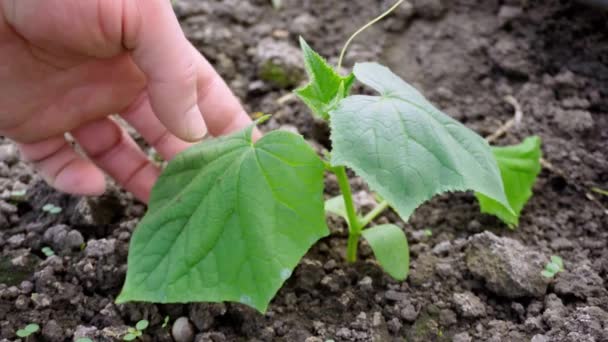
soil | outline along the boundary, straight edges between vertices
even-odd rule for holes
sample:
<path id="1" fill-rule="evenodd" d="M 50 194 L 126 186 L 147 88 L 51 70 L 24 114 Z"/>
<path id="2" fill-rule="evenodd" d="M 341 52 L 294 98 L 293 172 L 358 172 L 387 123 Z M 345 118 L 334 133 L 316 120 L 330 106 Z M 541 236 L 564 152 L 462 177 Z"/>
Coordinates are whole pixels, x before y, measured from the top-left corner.
<path id="1" fill-rule="evenodd" d="M 86 335 L 96 341 L 116 341 L 141 318 L 151 321 L 142 338 L 147 341 L 172 341 L 172 323 L 183 316 L 176 328 L 182 341 L 252 341 L 592 341 L 608 341 L 608 199 L 591 188 L 608 189 L 608 14 L 573 1 L 473 0 L 413 0 L 403 5 L 398 12 L 357 39 L 346 56 L 346 67 L 357 61 L 378 60 L 418 87 L 441 109 L 484 136 L 492 133 L 513 116 L 514 108 L 504 98 L 511 95 L 521 106 L 523 121 L 495 142 L 500 145 L 515 143 L 532 134 L 542 137 L 545 166 L 534 189 L 534 195 L 525 209 L 518 229 L 510 230 L 494 218 L 481 214 L 472 193 L 444 194 L 421 206 L 406 223 L 391 211 L 378 218 L 375 223 L 392 222 L 404 228 L 410 242 L 413 269 L 405 282 L 395 282 L 375 264 L 370 249 L 362 243 L 358 264 L 344 263 L 346 225 L 340 218 L 329 217 L 332 234 L 313 247 L 275 298 L 265 316 L 239 304 L 191 304 L 185 305 L 113 304 L 125 277 L 129 238 L 146 207 L 128 194 L 114 188 L 101 198 L 88 199 L 59 194 L 45 185 L 5 139 L 0 141 L 0 341 L 16 340 L 15 331 L 29 323 L 39 323 L 42 331 L 30 341 L 71 341 Z M 389 6 L 388 1 L 354 0 L 350 1 L 286 0 L 277 12 L 267 0 L 177 1 L 175 7 L 188 37 L 210 59 L 252 113 L 259 111 L 274 114 L 263 130 L 285 129 L 299 132 L 320 150 L 329 146 L 326 127 L 313 119 L 306 108 L 287 94 L 301 79 L 301 61 L 296 59 L 298 34 L 333 62 L 350 33 Z M 551 254 L 563 257 L 565 271 L 546 281 L 538 276 Z M 290 74 L 277 81 L 262 72 L 269 59 Z M 353 178 L 358 204 L 365 208 L 370 196 L 361 179 Z M 337 194 L 336 180 L 327 176 L 327 197 Z M 41 210 L 49 202 L 64 209 L 54 216 Z M 9 198 L 12 190 L 28 189 L 25 198 Z M 41 247 L 50 245 L 56 254 L 47 258 Z M 170 325 L 161 327 L 166 316 Z"/>

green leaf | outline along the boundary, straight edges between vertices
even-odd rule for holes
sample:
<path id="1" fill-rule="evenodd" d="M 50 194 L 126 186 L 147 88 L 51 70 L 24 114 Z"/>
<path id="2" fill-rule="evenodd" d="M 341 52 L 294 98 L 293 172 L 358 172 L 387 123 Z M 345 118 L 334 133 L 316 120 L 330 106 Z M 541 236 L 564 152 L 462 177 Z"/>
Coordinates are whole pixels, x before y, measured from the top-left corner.
<path id="1" fill-rule="evenodd" d="M 508 205 L 503 189 L 499 171 L 489 146 L 485 140 L 463 125 L 438 110 L 417 91 L 385 67 L 375 63 L 355 64 L 354 73 L 358 80 L 380 92 L 381 96 L 351 96 L 341 101 L 338 107 L 331 112 L 332 165 L 347 165 L 368 182 L 371 188 L 379 193 L 406 221 L 417 206 L 440 192 L 475 190 Z"/>
<path id="2" fill-rule="evenodd" d="M 329 199 L 325 201 L 325 211 L 339 216 L 345 219 L 346 220 L 348 220 L 346 209 L 343 197 L 340 195 Z"/>
<path id="3" fill-rule="evenodd" d="M 137 336 L 131 333 L 129 333 L 124 336 L 123 335 L 123 340 L 126 341 L 132 341 L 136 339 L 137 337 Z"/>
<path id="4" fill-rule="evenodd" d="M 379 263 L 386 272 L 394 278 L 398 280 L 403 280 L 407 277 L 409 270 L 409 249 L 407 239 L 403 231 L 397 226 L 389 224 L 371 227 L 362 231 L 362 235 L 369 243 Z"/>
<path id="5" fill-rule="evenodd" d="M 354 81 L 354 76 L 352 73 L 345 77 L 340 76 L 327 62 L 310 47 L 303 38 L 300 37 L 300 43 L 304 58 L 306 70 L 311 82 L 304 87 L 297 89 L 295 92 L 300 98 L 312 111 L 316 115 L 326 120 L 329 118 L 328 112 L 337 105 L 339 101 L 347 96 Z"/>
<path id="6" fill-rule="evenodd" d="M 551 262 L 547 264 L 545 268 L 546 270 L 554 274 L 556 274 L 561 270 L 559 265 L 556 264 L 552 262 Z"/>
<path id="7" fill-rule="evenodd" d="M 541 166 L 540 162 L 541 156 L 541 141 L 539 137 L 534 136 L 526 139 L 519 145 L 504 147 L 494 147 L 493 152 L 499 167 L 509 203 L 514 212 L 512 212 L 502 204 L 477 192 L 476 196 L 480 204 L 481 212 L 495 215 L 512 228 L 519 224 L 519 216 L 524 206 L 532 195 L 532 189 L 541 170 Z"/>
<path id="8" fill-rule="evenodd" d="M 541 273 L 542 276 L 546 278 L 553 278 L 555 275 L 556 274 L 547 270 L 543 270 Z"/>
<path id="9" fill-rule="evenodd" d="M 203 142 L 178 155 L 168 166 L 159 179 L 152 192 L 148 211 L 133 235 L 129 251 L 126 282 L 116 302 L 141 301 L 161 303 L 206 302 L 234 301 L 249 305 L 262 312 L 305 253 L 318 239 L 328 234 L 323 207 L 323 163 L 302 137 L 285 131 L 271 132 L 254 144 L 251 138 L 252 126 L 230 136 Z"/>
<path id="10" fill-rule="evenodd" d="M 564 269 L 563 259 L 561 257 L 554 255 L 553 254 L 550 258 L 551 262 L 557 265 L 558 266 L 560 271 Z"/>
<path id="11" fill-rule="evenodd" d="M 40 327 L 38 324 L 32 323 L 33 324 L 29 324 L 23 329 L 26 331 L 30 333 L 31 334 L 35 333 L 39 331 Z"/>
<path id="12" fill-rule="evenodd" d="M 135 328 L 140 331 L 142 331 L 146 329 L 149 325 L 149 321 L 147 320 L 141 320 L 137 322 Z"/>
<path id="13" fill-rule="evenodd" d="M 89 338 L 85 337 L 81 337 L 81 338 L 76 339 L 76 342 L 94 342 Z"/>
<path id="14" fill-rule="evenodd" d="M 16 335 L 19 337 L 27 337 L 32 334 L 31 333 L 23 329 L 20 329 L 16 331 Z"/>

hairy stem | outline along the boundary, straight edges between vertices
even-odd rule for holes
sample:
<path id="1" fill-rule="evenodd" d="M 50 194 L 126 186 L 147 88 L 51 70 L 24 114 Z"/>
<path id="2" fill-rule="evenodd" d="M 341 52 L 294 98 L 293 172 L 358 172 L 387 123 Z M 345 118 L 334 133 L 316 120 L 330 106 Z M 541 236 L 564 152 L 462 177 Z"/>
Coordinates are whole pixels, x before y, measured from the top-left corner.
<path id="1" fill-rule="evenodd" d="M 384 200 L 380 203 L 360 220 L 360 225 L 363 229 L 365 227 L 379 215 L 387 209 L 389 205 L 387 201 L 385 200 Z"/>
<path id="2" fill-rule="evenodd" d="M 354 39 L 358 35 L 362 32 L 384 18 L 397 8 L 398 6 L 402 4 L 404 0 L 400 0 L 386 11 L 376 18 L 369 22 L 358 30 L 348 39 L 341 52 L 339 59 L 338 66 L 338 70 L 341 68 L 344 56 L 347 49 L 350 44 Z"/>
<path id="3" fill-rule="evenodd" d="M 355 262 L 357 258 L 357 247 L 359 238 L 361 234 L 361 229 L 362 227 L 357 216 L 351 189 L 344 165 L 332 168 L 338 180 L 339 185 L 344 201 L 349 227 L 349 235 L 347 249 L 347 262 Z"/>

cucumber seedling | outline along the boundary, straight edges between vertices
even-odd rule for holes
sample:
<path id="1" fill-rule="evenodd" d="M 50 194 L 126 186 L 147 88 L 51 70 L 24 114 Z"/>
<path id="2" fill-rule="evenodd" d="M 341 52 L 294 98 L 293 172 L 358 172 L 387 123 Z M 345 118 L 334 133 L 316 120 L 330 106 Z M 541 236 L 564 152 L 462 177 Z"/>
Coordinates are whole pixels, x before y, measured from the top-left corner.
<path id="1" fill-rule="evenodd" d="M 309 248 L 329 233 L 325 218 L 325 208 L 346 218 L 349 228 L 346 257 L 349 262 L 356 261 L 358 244 L 362 238 L 369 243 L 379 263 L 388 274 L 399 280 L 406 279 L 409 269 L 409 251 L 406 236 L 401 228 L 391 223 L 369 227 L 374 219 L 390 206 L 405 221 L 419 205 L 439 193 L 473 190 L 509 215 L 517 215 L 504 191 L 501 170 L 488 143 L 480 136 L 433 106 L 423 95 L 384 66 L 376 63 L 356 63 L 353 73 L 343 76 L 338 73 L 346 48 L 355 35 L 390 12 L 386 12 L 353 35 L 343 49 L 337 70 L 333 68 L 301 38 L 300 42 L 310 83 L 295 92 L 317 117 L 328 121 L 331 131 L 332 149 L 325 158 L 320 158 L 301 136 L 285 131 L 272 131 L 257 141 L 252 138 L 253 125 L 231 135 L 208 140 L 184 151 L 170 162 L 154 186 L 147 211 L 133 235 L 129 249 L 128 268 L 125 284 L 116 302 L 145 301 L 161 303 L 230 301 L 243 303 L 263 312 Z M 360 214 L 354 204 L 347 167 L 361 177 L 382 200 L 369 212 Z M 342 196 L 324 202 L 324 172 L 336 174 Z M 350 95 L 355 80 L 376 90 L 377 96 Z"/>

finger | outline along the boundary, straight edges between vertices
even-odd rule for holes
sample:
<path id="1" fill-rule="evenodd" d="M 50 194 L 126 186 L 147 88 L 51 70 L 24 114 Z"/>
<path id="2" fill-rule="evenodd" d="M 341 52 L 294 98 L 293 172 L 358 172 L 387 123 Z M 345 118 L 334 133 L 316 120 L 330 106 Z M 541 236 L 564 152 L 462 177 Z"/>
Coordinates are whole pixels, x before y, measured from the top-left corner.
<path id="1" fill-rule="evenodd" d="M 251 123 L 251 119 L 247 114 L 238 100 L 233 94 L 227 85 L 206 59 L 193 47 L 189 48 L 197 61 L 198 97 L 198 105 L 202 109 L 211 135 L 216 136 L 228 134 L 243 128 Z M 256 130 L 254 136 L 259 136 L 259 132 Z"/>
<path id="2" fill-rule="evenodd" d="M 94 164 L 80 156 L 75 151 L 61 135 L 40 142 L 29 144 L 17 144 L 23 157 L 27 160 L 33 162 L 35 166 L 47 183 L 60 191 L 80 195 L 101 195 L 105 190 L 105 179 L 103 174 Z"/>
<path id="3" fill-rule="evenodd" d="M 80 146 L 94 163 L 108 174 L 127 190 L 134 194 L 140 200 L 147 202 L 153 185 L 160 174 L 160 170 L 148 160 L 147 156 L 142 152 L 133 140 L 116 122 L 109 118 L 105 118 L 100 120 L 91 122 L 74 130 L 72 134 Z"/>
<path id="4" fill-rule="evenodd" d="M 149 101 L 147 94 L 143 93 L 134 104 L 123 113 L 121 115 L 131 126 L 137 130 L 146 141 L 166 160 L 170 160 L 178 153 L 193 145 L 178 138 L 170 132 L 159 120 L 154 114 Z"/>
<path id="5" fill-rule="evenodd" d="M 125 24 L 124 46 L 133 50 L 132 55 L 134 61 L 147 77 L 148 82 L 147 89 L 152 107 L 162 124 L 177 136 L 187 141 L 196 141 L 202 139 L 208 131 L 197 102 L 197 87 L 196 68 L 197 62 L 191 52 L 191 46 L 185 37 L 171 6 L 170 0 L 123 0 L 138 7 L 134 10 L 126 12 L 125 21 L 137 21 L 137 24 Z M 139 14 L 135 16 L 128 16 L 129 12 Z"/>

